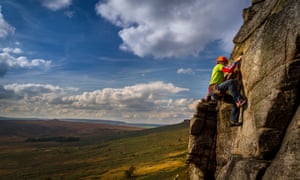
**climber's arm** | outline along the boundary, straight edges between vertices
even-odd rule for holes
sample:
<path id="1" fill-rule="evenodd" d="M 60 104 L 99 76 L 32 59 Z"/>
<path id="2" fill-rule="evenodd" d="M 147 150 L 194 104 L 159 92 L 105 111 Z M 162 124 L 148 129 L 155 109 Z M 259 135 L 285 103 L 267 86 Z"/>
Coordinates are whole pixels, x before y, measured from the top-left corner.
<path id="1" fill-rule="evenodd" d="M 222 72 L 226 73 L 230 73 L 233 72 L 234 69 L 239 62 L 241 60 L 242 56 L 240 56 L 229 66 L 225 66 L 222 68 Z"/>
<path id="2" fill-rule="evenodd" d="M 222 68 L 222 72 L 226 73 L 230 73 L 233 72 L 233 71 L 236 66 L 237 62 L 232 63 L 230 66 L 225 66 Z"/>

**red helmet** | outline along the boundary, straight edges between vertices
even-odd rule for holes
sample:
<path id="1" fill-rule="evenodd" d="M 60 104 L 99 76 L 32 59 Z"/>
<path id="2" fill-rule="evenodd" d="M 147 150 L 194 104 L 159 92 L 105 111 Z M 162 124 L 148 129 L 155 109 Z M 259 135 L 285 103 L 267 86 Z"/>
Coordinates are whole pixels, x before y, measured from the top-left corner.
<path id="1" fill-rule="evenodd" d="M 224 56 L 220 56 L 217 58 L 217 62 L 223 62 L 228 63 L 228 59 Z"/>

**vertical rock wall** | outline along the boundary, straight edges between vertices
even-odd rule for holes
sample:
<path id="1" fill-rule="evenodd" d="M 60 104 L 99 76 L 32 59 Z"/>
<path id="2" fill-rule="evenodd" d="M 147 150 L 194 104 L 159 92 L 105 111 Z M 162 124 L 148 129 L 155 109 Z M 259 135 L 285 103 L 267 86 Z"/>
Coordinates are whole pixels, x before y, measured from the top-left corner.
<path id="1" fill-rule="evenodd" d="M 218 112 L 217 129 L 215 178 L 220 179 L 250 180 L 255 179 L 299 179 L 300 159 L 300 141 L 300 129 L 299 109 L 300 95 L 300 0 L 252 0 L 252 6 L 244 10 L 243 15 L 244 23 L 234 39 L 235 46 L 231 56 L 234 59 L 241 54 L 243 54 L 240 70 L 241 76 L 239 76 L 241 91 L 247 99 L 247 105 L 241 113 L 240 120 L 244 124 L 240 127 L 229 127 L 228 121 L 230 109 L 229 105 L 223 104 Z"/>
<path id="2" fill-rule="evenodd" d="M 191 179 L 197 180 L 206 179 L 210 179 L 214 177 L 215 167 L 216 169 L 215 156 L 216 135 L 217 127 L 217 118 L 216 103 L 212 102 L 208 103 L 201 101 L 197 105 L 195 113 L 190 121 L 190 133 L 188 149 L 187 162 L 190 166 L 190 170 L 189 174 Z"/>

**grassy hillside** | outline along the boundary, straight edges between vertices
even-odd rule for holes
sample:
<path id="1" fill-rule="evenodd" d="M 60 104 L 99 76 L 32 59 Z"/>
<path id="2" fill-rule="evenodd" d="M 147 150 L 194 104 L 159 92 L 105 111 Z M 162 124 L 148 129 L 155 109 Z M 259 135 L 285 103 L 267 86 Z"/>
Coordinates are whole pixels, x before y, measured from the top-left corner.
<path id="1" fill-rule="evenodd" d="M 173 179 L 177 175 L 179 179 L 187 179 L 187 167 L 185 163 L 185 157 L 187 148 L 188 136 L 188 123 L 143 130 L 133 129 L 124 129 L 120 130 L 104 128 L 92 131 L 88 128 L 78 128 L 81 130 L 73 131 L 76 126 L 70 130 L 71 125 L 68 125 L 69 129 L 65 135 L 80 137 L 80 141 L 72 142 L 58 142 L 54 141 L 40 142 L 25 142 L 25 139 L 30 135 L 25 133 L 18 135 L 1 135 L 0 152 L 0 177 L 4 179 L 126 179 L 125 171 L 129 177 L 130 175 L 135 179 Z M 59 135 L 64 135 L 60 129 Z M 133 171 L 129 171 L 132 166 Z"/>

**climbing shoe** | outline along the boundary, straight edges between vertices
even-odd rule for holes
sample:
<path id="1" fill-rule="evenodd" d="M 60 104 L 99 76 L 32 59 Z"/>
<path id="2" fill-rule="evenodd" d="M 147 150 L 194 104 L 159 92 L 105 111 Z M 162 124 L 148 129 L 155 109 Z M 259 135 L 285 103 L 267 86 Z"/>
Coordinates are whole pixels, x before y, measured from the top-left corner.
<path id="1" fill-rule="evenodd" d="M 236 126 L 241 126 L 242 124 L 243 123 L 239 122 L 230 121 L 230 126 L 233 126 L 231 127 Z"/>
<path id="2" fill-rule="evenodd" d="M 237 107 L 242 107 L 246 102 L 246 100 L 241 99 L 236 102 Z"/>

